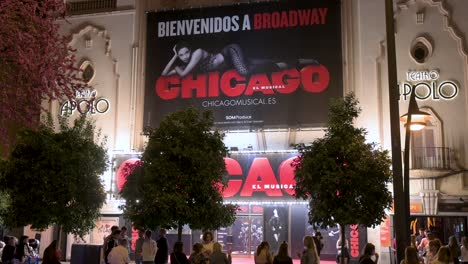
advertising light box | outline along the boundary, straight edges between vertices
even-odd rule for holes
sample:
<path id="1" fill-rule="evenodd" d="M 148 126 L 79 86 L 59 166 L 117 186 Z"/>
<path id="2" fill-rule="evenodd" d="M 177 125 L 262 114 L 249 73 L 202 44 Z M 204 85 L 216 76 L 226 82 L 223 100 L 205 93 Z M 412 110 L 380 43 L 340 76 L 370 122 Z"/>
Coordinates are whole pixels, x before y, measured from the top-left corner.
<path id="1" fill-rule="evenodd" d="M 226 6 L 151 12 L 147 14 L 146 76 L 144 126 L 157 127 L 164 116 L 172 112 L 193 106 L 201 110 L 211 110 L 214 114 L 216 126 L 220 128 L 255 128 L 320 126 L 324 124 L 327 118 L 329 99 L 343 96 L 341 21 L 340 0 L 315 0 L 313 1 L 286 1 L 242 4 Z"/>

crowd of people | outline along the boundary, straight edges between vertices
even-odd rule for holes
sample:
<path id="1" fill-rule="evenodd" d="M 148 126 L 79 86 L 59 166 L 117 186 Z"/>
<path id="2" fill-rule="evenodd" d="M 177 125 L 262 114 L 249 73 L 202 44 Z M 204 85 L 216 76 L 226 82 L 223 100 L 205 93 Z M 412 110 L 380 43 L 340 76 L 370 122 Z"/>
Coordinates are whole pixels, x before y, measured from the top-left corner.
<path id="1" fill-rule="evenodd" d="M 187 257 L 183 250 L 184 246 L 180 241 L 175 243 L 171 254 L 168 253 L 168 243 L 165 229 L 160 229 L 158 240 L 153 240 L 151 230 L 139 231 L 139 237 L 135 242 L 135 264 L 167 264 L 170 259 L 170 264 L 232 264 L 231 248 L 224 253 L 221 244 L 215 241 L 212 233 L 208 231 L 203 234 L 201 243 L 195 243 L 192 247 L 192 253 Z M 420 228 L 418 236 L 411 235 L 411 245 L 406 248 L 405 257 L 400 264 L 453 264 L 468 263 L 468 237 L 463 237 L 460 244 L 455 236 L 451 236 L 447 245 L 443 245 L 441 241 L 432 233 Z M 4 236 L 4 243 L 0 242 L 0 248 L 2 249 L 1 264 L 32 263 L 39 263 L 39 240 L 31 239 L 27 236 L 22 236 L 18 239 L 12 236 Z M 127 235 L 127 227 L 112 226 L 110 235 L 104 238 L 103 251 L 105 264 L 130 264 L 130 247 L 131 241 Z M 293 264 L 292 258 L 288 254 L 288 245 L 286 241 L 281 242 L 277 253 L 272 251 L 267 241 L 262 241 L 257 248 L 254 257 L 254 264 Z M 320 264 L 320 252 L 323 247 L 322 237 L 319 231 L 313 236 L 305 236 L 303 242 L 304 250 L 298 254 L 301 264 Z M 61 252 L 55 239 L 44 251 L 41 264 L 60 264 Z M 358 264 L 378 264 L 379 258 L 372 243 L 367 243 L 359 259 Z M 336 245 L 338 251 L 337 258 L 337 264 L 344 258 L 344 263 L 349 263 L 348 240 L 343 241 L 342 247 L 341 236 Z"/>
<path id="2" fill-rule="evenodd" d="M 2 264 L 6 264 L 27 263 L 32 264 L 39 263 L 39 252 L 40 244 L 39 240 L 35 238 L 30 238 L 24 235 L 18 239 L 13 236 L 5 236 L 2 243 L 0 243 L 2 248 L 1 261 Z M 57 242 L 54 240 L 44 251 L 41 263 L 46 264 L 55 264 L 60 263 L 60 258 L 61 252 L 57 246 Z"/>
<path id="3" fill-rule="evenodd" d="M 454 236 L 450 236 L 448 244 L 444 245 L 432 232 L 428 231 L 424 228 L 419 228 L 419 236 L 413 235 L 411 237 L 411 245 L 406 248 L 405 253 L 405 258 L 400 264 L 451 264 L 468 263 L 468 237 L 463 237 L 461 240 L 461 246 L 458 242 L 457 238 Z"/>
<path id="4" fill-rule="evenodd" d="M 135 246 L 135 264 L 163 264 L 168 263 L 168 243 L 166 237 L 166 229 L 159 229 L 159 237 L 157 241 L 152 239 L 152 231 L 148 230 L 144 231 L 139 231 L 139 237 L 136 241 Z M 127 229 L 124 225 L 120 230 L 118 226 L 112 226 L 110 235 L 104 238 L 103 250 L 104 254 L 104 262 L 107 264 L 126 264 L 130 262 L 130 255 L 129 257 L 131 240 L 127 237 Z"/>
<path id="5" fill-rule="evenodd" d="M 156 241 L 152 239 L 152 232 L 148 230 L 144 232 L 139 232 L 139 237 L 136 241 L 135 246 L 135 264 L 164 264 L 168 263 L 168 255 L 171 264 L 232 264 L 231 248 L 224 252 L 221 243 L 215 241 L 212 233 L 208 231 L 203 234 L 201 242 L 193 244 L 192 249 L 192 253 L 188 256 L 183 250 L 184 247 L 183 242 L 178 241 L 174 245 L 172 253 L 168 254 L 167 246 L 166 231 L 162 228 L 159 233 L 159 239 Z M 105 240 L 105 244 L 104 248 L 106 264 L 122 264 L 129 263 L 128 254 L 129 250 L 126 250 L 127 241 L 118 230 L 118 228 L 114 228 L 111 234 Z M 271 252 L 269 243 L 263 240 L 257 248 L 254 258 L 255 264 L 292 264 L 292 258 L 288 254 L 288 245 L 284 240 L 280 246 L 278 252 Z M 318 264 L 320 261 L 320 249 L 324 246 L 320 238 L 309 236 L 304 237 L 304 251 L 298 254 L 301 259 L 301 264 Z"/>

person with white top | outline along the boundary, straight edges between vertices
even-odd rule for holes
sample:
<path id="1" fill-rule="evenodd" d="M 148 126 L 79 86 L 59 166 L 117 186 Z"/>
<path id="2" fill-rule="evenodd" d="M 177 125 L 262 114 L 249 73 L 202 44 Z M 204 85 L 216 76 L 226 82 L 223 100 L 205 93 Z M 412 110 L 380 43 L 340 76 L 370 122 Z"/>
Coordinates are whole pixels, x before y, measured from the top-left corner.
<path id="1" fill-rule="evenodd" d="M 468 262 L 468 237 L 462 237 L 461 244 L 461 261 L 464 262 Z"/>
<path id="2" fill-rule="evenodd" d="M 142 252 L 143 264 L 154 264 L 154 260 L 157 252 L 157 246 L 156 241 L 151 238 L 152 233 L 149 229 L 145 232 L 145 236 L 144 241 L 142 247 Z"/>
<path id="3" fill-rule="evenodd" d="M 207 231 L 203 234 L 202 239 L 203 240 L 202 243 L 203 247 L 202 251 L 205 256 L 205 257 L 209 258 L 213 252 L 213 247 L 214 243 L 213 238 L 213 234 L 209 231 Z"/>
<path id="4" fill-rule="evenodd" d="M 126 238 L 119 240 L 119 245 L 116 247 L 112 248 L 108 256 L 108 260 L 109 264 L 127 264 L 130 262 L 129 258 L 129 254 L 127 249 L 128 241 Z"/>

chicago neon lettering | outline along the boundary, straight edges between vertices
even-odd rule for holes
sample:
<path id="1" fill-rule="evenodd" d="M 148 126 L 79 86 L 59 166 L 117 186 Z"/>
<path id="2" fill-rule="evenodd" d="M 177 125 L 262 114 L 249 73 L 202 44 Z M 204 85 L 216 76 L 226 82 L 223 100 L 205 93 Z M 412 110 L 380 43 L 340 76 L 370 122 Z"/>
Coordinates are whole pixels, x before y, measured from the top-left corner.
<path id="1" fill-rule="evenodd" d="M 355 258 L 359 257 L 360 252 L 359 247 L 359 232 L 358 227 L 360 227 L 356 224 L 357 225 L 350 225 L 350 230 L 351 228 L 350 235 L 350 247 L 351 255 L 354 259 Z"/>
<path id="2" fill-rule="evenodd" d="M 267 196 L 274 197 L 283 197 L 283 192 L 290 195 L 294 195 L 295 182 L 294 175 L 294 168 L 290 165 L 296 157 L 292 157 L 283 161 L 278 168 L 279 177 L 277 178 L 269 161 L 266 157 L 258 157 L 253 160 L 247 175 L 244 180 L 243 172 L 239 162 L 231 158 L 224 158 L 226 169 L 230 178 L 222 193 L 224 198 L 232 197 L 238 194 L 243 197 L 251 197 L 255 192 L 259 192 L 263 193 Z M 117 184 L 120 191 L 127 179 L 127 177 L 136 166 L 141 166 L 141 160 L 133 158 L 127 160 L 120 165 L 117 174 Z"/>
<path id="3" fill-rule="evenodd" d="M 245 180 L 241 179 L 230 179 L 228 182 L 226 187 L 223 192 L 223 197 L 226 198 L 232 197 L 239 193 L 241 197 L 251 197 L 254 192 L 261 192 L 270 197 L 279 197 L 283 196 L 283 191 L 290 195 L 294 195 L 295 180 L 294 179 L 294 169 L 291 165 L 295 157 L 290 158 L 282 162 L 278 168 L 279 178 L 279 183 L 270 163 L 266 157 L 258 157 L 253 160 Z M 231 158 L 225 158 L 226 169 L 230 177 L 243 176 L 242 168 L 238 162 Z"/>
<path id="4" fill-rule="evenodd" d="M 242 95 L 251 96 L 255 93 L 261 93 L 267 95 L 278 93 L 285 94 L 289 94 L 295 92 L 302 84 L 302 89 L 307 92 L 314 93 L 320 93 L 327 89 L 330 82 L 330 74 L 327 68 L 322 65 L 309 65 L 304 67 L 300 70 L 296 69 L 287 69 L 280 72 L 274 72 L 270 74 L 265 73 L 253 75 L 247 78 L 238 74 L 236 70 L 225 71 L 221 76 L 219 72 L 212 72 L 205 74 L 191 75 L 181 78 L 175 75 L 167 76 L 162 76 L 156 81 L 155 88 L 156 95 L 164 100 L 172 100 L 178 98 L 187 99 L 195 97 L 196 98 L 217 97 L 221 94 L 231 97 L 236 97 Z M 269 87 L 281 87 L 281 89 L 257 89 L 262 86 Z"/>

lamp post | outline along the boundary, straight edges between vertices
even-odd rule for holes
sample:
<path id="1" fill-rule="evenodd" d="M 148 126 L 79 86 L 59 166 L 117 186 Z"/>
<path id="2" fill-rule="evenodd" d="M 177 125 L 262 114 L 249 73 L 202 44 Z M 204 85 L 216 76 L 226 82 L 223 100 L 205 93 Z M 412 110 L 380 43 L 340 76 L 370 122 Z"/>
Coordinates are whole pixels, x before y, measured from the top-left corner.
<path id="1" fill-rule="evenodd" d="M 389 84 L 389 97 L 390 119 L 392 154 L 393 187 L 394 201 L 394 212 L 393 223 L 397 249 L 397 263 L 400 263 L 403 258 L 404 260 L 404 252 L 406 247 L 409 243 L 409 228 L 407 215 L 405 212 L 405 206 L 406 204 L 403 185 L 401 150 L 399 105 L 398 104 L 399 97 L 398 86 L 396 61 L 395 38 L 393 4 L 393 0 L 385 0 L 386 33 L 387 43 L 388 80 Z"/>
<path id="2" fill-rule="evenodd" d="M 430 114 L 419 110 L 416 100 L 415 86 L 413 86 L 408 107 L 408 113 L 402 116 L 400 119 L 405 125 L 405 137 L 404 160 L 403 182 L 404 192 L 404 201 L 405 217 L 408 221 L 410 217 L 410 198 L 409 180 L 410 176 L 409 173 L 410 169 L 409 162 L 411 135 L 412 131 L 417 131 L 423 129 L 426 125 L 427 122 L 430 117 Z M 409 225 L 406 226 L 409 232 Z"/>
<path id="3" fill-rule="evenodd" d="M 412 88 L 412 92 L 410 98 L 408 113 L 402 116 L 401 120 L 406 123 L 405 145 L 404 164 L 404 170 L 402 176 L 400 125 L 399 107 L 398 105 L 399 97 L 397 73 L 394 21 L 393 0 L 385 0 L 386 33 L 387 43 L 388 76 L 389 86 L 389 97 L 390 117 L 392 156 L 393 186 L 394 200 L 394 220 L 393 224 L 395 233 L 397 250 L 397 263 L 404 259 L 405 248 L 411 243 L 409 237 L 410 233 L 409 220 L 410 216 L 409 197 L 409 155 L 411 130 L 417 128 L 422 129 L 425 125 L 425 118 L 418 120 L 423 116 L 429 116 L 428 114 L 420 111 L 417 105 L 415 97 L 415 87 Z M 412 122 L 412 118 L 417 119 L 417 122 Z"/>
<path id="4" fill-rule="evenodd" d="M 429 114 L 419 110 L 415 97 L 415 86 L 412 90 L 407 114 L 399 118 L 399 108 L 398 104 L 399 98 L 396 57 L 394 21 L 393 4 L 393 0 L 385 0 L 386 35 L 387 39 L 387 51 L 389 94 L 390 120 L 392 153 L 393 187 L 394 199 L 394 222 L 393 224 L 395 233 L 397 250 L 397 263 L 404 259 L 405 248 L 411 243 L 409 237 L 410 233 L 409 220 L 410 216 L 409 195 L 409 157 L 411 130 L 418 130 L 424 128 Z M 404 171 L 402 176 L 400 125 L 399 120 L 406 123 L 404 163 Z"/>

